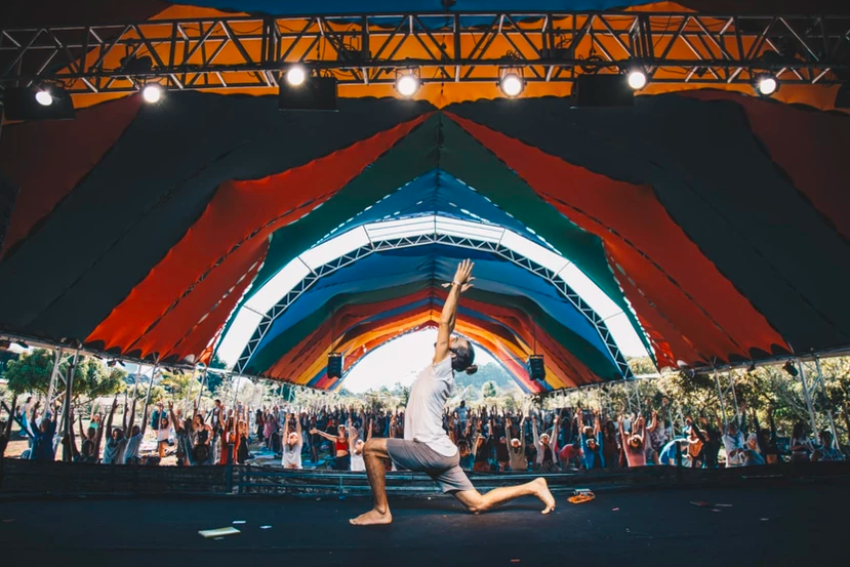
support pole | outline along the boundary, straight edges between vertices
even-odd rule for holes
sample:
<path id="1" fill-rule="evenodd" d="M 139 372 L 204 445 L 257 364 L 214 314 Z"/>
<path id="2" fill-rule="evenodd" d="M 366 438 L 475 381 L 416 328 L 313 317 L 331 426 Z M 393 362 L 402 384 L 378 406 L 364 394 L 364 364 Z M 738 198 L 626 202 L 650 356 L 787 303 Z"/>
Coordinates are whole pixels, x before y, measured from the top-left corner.
<path id="1" fill-rule="evenodd" d="M 147 416 L 147 411 L 150 399 L 152 387 L 155 380 L 158 369 L 158 363 L 156 363 L 152 370 L 151 377 L 145 400 L 145 402 L 142 415 L 142 419 L 145 420 Z M 132 423 L 128 425 L 128 432 L 132 430 L 133 425 Z M 144 420 L 142 429 L 144 430 Z"/>
<path id="2" fill-rule="evenodd" d="M 817 435 L 817 429 L 814 410 L 811 398 L 811 394 L 810 392 L 803 362 L 798 359 L 797 362 L 801 379 L 803 386 L 805 399 L 810 418 L 811 428 L 812 435 Z"/>
<path id="3" fill-rule="evenodd" d="M 201 387 L 198 394 L 195 405 L 199 406 L 203 390 L 205 386 L 207 379 L 207 375 L 209 368 L 205 367 L 202 377 L 201 383 Z"/>
<path id="4" fill-rule="evenodd" d="M 184 412 L 188 406 L 190 395 L 191 386 L 194 384 L 196 377 L 196 367 L 193 367 L 192 374 L 189 383 L 187 384 L 185 400 L 184 401 Z"/>
<path id="5" fill-rule="evenodd" d="M 235 407 L 237 399 L 238 399 L 239 389 L 241 385 L 242 375 L 240 374 L 237 378 L 236 385 L 234 390 L 233 401 L 231 405 L 233 407 Z"/>
<path id="6" fill-rule="evenodd" d="M 840 445 L 834 420 L 832 408 L 828 407 L 827 406 L 826 411 L 829 423 L 833 438 L 833 448 L 840 449 Z M 815 360 L 819 383 L 821 390 L 826 397 L 826 389 L 823 377 L 822 368 L 819 357 L 815 356 Z"/>
<path id="7" fill-rule="evenodd" d="M 730 367 L 729 372 L 729 386 L 732 392 L 733 396 L 733 401 L 735 410 L 736 426 L 741 427 L 741 418 L 737 398 L 735 386 L 735 380 L 733 371 Z"/>
<path id="8" fill-rule="evenodd" d="M 53 368 L 49 385 L 48 393 L 47 398 L 49 404 L 53 398 L 54 391 L 55 389 L 55 385 L 59 371 L 61 360 L 63 353 L 64 348 L 60 348 L 54 351 L 55 352 L 55 356 Z"/>
<path id="9" fill-rule="evenodd" d="M 79 356 L 79 347 L 75 352 L 74 356 L 68 371 L 65 396 L 64 421 L 64 438 L 68 438 L 69 444 L 63 445 L 63 462 L 71 462 L 73 456 L 71 451 L 64 450 L 65 447 L 70 447 L 70 436 L 73 426 L 73 421 L 71 417 L 71 406 L 73 383 L 74 378 Z"/>
<path id="10" fill-rule="evenodd" d="M 728 428 L 728 421 L 726 413 L 725 404 L 723 399 L 723 395 L 720 383 L 718 374 L 716 370 L 714 370 L 714 377 L 717 385 L 718 395 L 722 413 L 724 424 L 724 428 Z"/>

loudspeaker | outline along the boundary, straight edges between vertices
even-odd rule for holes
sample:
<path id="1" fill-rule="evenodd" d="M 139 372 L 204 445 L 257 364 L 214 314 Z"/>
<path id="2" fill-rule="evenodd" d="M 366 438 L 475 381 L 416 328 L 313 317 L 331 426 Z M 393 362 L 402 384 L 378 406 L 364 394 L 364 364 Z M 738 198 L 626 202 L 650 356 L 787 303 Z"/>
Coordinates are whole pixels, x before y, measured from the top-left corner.
<path id="1" fill-rule="evenodd" d="M 626 107 L 634 105 L 634 91 L 629 87 L 626 75 L 616 74 L 595 75 L 589 74 L 578 76 L 574 85 L 572 105 L 576 107 Z"/>
<path id="2" fill-rule="evenodd" d="M 279 110 L 286 111 L 337 111 L 337 82 L 335 78 L 329 77 L 312 77 L 308 76 L 302 85 L 292 86 L 282 76 L 279 82 Z"/>
<path id="3" fill-rule="evenodd" d="M 329 353 L 328 357 L 327 374 L 329 378 L 339 378 L 342 376 L 343 362 L 343 357 L 341 353 Z"/>
<path id="4" fill-rule="evenodd" d="M 544 355 L 531 355 L 528 359 L 527 364 L 528 374 L 532 380 L 542 381 L 545 380 L 545 373 Z"/>

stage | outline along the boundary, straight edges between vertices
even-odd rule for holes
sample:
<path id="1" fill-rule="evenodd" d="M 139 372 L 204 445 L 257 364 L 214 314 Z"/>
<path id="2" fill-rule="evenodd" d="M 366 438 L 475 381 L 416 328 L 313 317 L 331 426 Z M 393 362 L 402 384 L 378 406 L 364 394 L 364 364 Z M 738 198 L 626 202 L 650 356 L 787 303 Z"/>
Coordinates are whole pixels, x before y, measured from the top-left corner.
<path id="1" fill-rule="evenodd" d="M 558 494 L 558 509 L 550 516 L 539 515 L 540 504 L 530 497 L 481 516 L 468 515 L 452 498 L 423 496 L 390 499 L 395 521 L 391 526 L 368 528 L 351 527 L 347 520 L 365 510 L 371 500 L 361 497 L 282 498 L 278 497 L 118 498 L 31 499 L 6 497 L 0 507 L 0 545 L 4 559 L 35 564 L 150 566 L 155 565 L 258 565 L 266 563 L 316 567 L 328 565 L 376 565 L 445 567 L 451 565 L 628 565 L 786 565 L 806 563 L 813 565 L 847 565 L 850 485 L 788 485 L 772 487 L 650 490 L 598 493 L 595 501 L 575 506 Z M 197 531 L 231 526 L 234 521 L 246 522 L 235 526 L 242 532 L 219 540 L 202 538 Z M 697 507 L 694 501 L 726 506 Z"/>

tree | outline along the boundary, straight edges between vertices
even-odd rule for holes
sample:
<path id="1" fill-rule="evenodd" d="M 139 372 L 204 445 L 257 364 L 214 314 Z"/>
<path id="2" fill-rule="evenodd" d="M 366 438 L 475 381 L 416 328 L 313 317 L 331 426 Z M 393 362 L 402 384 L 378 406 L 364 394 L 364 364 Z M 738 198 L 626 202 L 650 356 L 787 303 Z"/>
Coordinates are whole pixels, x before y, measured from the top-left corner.
<path id="1" fill-rule="evenodd" d="M 496 386 L 494 382 L 489 381 L 482 384 L 482 397 L 486 399 L 489 398 L 494 398 L 498 396 L 498 391 Z"/>
<path id="2" fill-rule="evenodd" d="M 55 357 L 54 353 L 45 349 L 35 349 L 28 353 L 22 354 L 18 360 L 8 360 L 5 377 L 8 381 L 9 388 L 15 395 L 31 393 L 46 397 L 48 393 Z M 107 369 L 99 359 L 79 356 L 72 389 L 72 403 L 76 404 L 82 398 L 92 399 L 102 396 L 108 396 L 123 390 L 126 372 L 119 368 Z M 53 394 L 57 399 L 64 391 L 64 381 L 57 378 Z M 60 371 L 63 376 L 67 376 L 71 361 L 64 360 L 60 365 Z"/>

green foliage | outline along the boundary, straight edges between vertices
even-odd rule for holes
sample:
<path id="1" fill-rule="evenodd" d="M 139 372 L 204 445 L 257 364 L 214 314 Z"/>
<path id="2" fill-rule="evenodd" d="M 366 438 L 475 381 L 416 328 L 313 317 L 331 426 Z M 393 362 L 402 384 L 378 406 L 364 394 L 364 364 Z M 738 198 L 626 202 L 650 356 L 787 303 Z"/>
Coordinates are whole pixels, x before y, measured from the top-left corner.
<path id="1" fill-rule="evenodd" d="M 489 363 L 479 367 L 477 372 L 471 376 L 464 373 L 456 373 L 455 380 L 456 387 L 461 388 L 469 386 L 476 390 L 480 390 L 486 382 L 491 382 L 498 388 L 508 391 L 520 391 L 513 377 L 508 374 L 499 364 Z"/>
<path id="2" fill-rule="evenodd" d="M 54 352 L 43 349 L 35 349 L 28 353 L 22 354 L 19 360 L 7 360 L 5 377 L 8 381 L 9 390 L 16 395 L 27 393 L 43 396 L 47 395 L 54 363 Z M 119 368 L 108 368 L 98 359 L 80 356 L 74 378 L 72 390 L 74 403 L 81 398 L 92 399 L 101 396 L 107 396 L 123 390 L 126 372 Z M 54 397 L 59 396 L 64 390 L 63 380 L 57 379 L 54 391 Z M 60 371 L 64 377 L 68 373 L 70 362 L 66 360 L 60 364 Z"/>
<path id="3" fill-rule="evenodd" d="M 486 399 L 491 399 L 497 397 L 498 393 L 496 386 L 492 381 L 488 381 L 483 384 L 481 389 L 482 393 L 482 397 Z"/>

